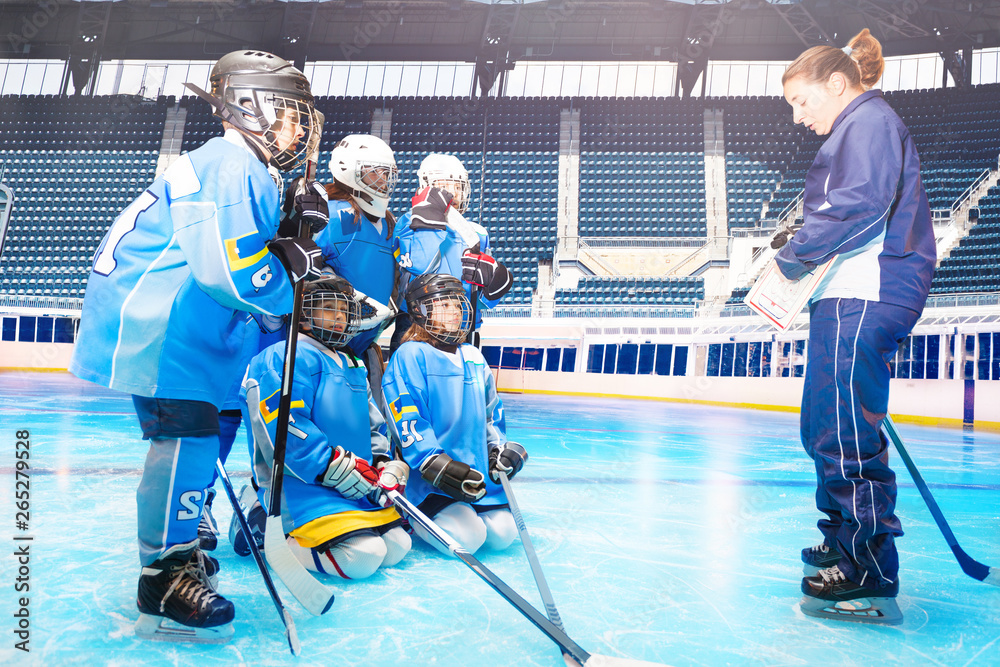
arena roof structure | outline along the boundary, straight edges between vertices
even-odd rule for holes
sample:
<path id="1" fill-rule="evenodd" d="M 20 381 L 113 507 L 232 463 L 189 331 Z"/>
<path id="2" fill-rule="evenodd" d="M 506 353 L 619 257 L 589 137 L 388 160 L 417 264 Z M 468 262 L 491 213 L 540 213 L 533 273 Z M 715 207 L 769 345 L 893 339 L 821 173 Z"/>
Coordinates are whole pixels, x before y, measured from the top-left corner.
<path id="1" fill-rule="evenodd" d="M 70 59 L 75 76 L 92 74 L 96 61 L 115 59 L 163 60 L 212 59 L 238 48 L 256 48 L 278 53 L 301 65 L 307 61 L 476 61 L 481 83 L 488 83 L 521 60 L 678 62 L 685 89 L 689 89 L 710 60 L 791 60 L 807 46 L 828 43 L 840 46 L 865 26 L 882 41 L 887 56 L 939 52 L 958 86 L 968 82 L 972 49 L 1000 46 L 1000 3 L 977 0 L 547 0 L 336 0 L 327 2 L 258 0 L 121 0 L 115 2 L 51 0 L 0 0 L 0 21 L 6 33 L 0 41 L 0 58 Z"/>

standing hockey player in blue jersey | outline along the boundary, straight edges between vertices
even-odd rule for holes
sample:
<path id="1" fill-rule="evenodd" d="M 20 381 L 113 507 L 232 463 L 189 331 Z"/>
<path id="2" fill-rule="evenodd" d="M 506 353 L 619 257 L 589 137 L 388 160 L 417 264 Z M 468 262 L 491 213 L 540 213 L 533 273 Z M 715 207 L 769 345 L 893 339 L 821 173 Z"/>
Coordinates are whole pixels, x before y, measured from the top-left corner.
<path id="1" fill-rule="evenodd" d="M 388 459 L 384 420 L 368 386 L 366 367 L 347 345 L 359 333 L 360 305 L 343 278 L 324 278 L 307 284 L 303 301 L 302 329 L 296 350 L 295 374 L 291 390 L 291 423 L 285 462 L 287 472 L 282 489 L 282 511 L 289 547 L 307 569 L 350 579 L 369 578 L 379 568 L 397 564 L 410 549 L 410 539 L 395 508 L 382 508 L 378 469 L 368 462 L 377 458 L 383 485 L 400 490 L 405 486 L 408 469 L 401 461 Z M 286 344 L 280 341 L 261 352 L 250 363 L 241 393 L 243 415 L 251 432 L 251 458 L 258 491 L 255 505 L 251 489 L 244 489 L 243 504 L 264 508 L 257 511 L 258 519 L 263 518 L 270 492 L 275 437 Z"/>
<path id="2" fill-rule="evenodd" d="M 289 171 L 302 162 L 319 138 L 319 121 L 307 79 L 285 60 L 259 51 L 240 51 L 223 56 L 211 70 L 212 94 L 198 90 L 222 120 L 226 134 L 181 157 L 120 214 L 97 251 L 87 287 L 79 335 L 70 370 L 80 377 L 132 395 L 144 437 L 151 441 L 137 495 L 139 552 L 141 565 L 137 602 L 141 615 L 135 629 L 140 636 L 219 642 L 232 635 L 233 604 L 217 593 L 213 582 L 219 565 L 198 549 L 198 524 L 219 453 L 219 410 L 238 371 L 243 340 L 240 334 L 246 312 L 276 317 L 292 311 L 294 281 L 319 275 L 320 251 L 310 240 L 282 239 L 269 243 L 279 224 L 279 193 L 267 166 Z M 316 202 L 307 197 L 301 201 L 309 207 Z"/>
<path id="3" fill-rule="evenodd" d="M 422 161 L 417 173 L 420 190 L 413 199 L 413 208 L 400 218 L 397 231 L 397 247 L 395 254 L 401 270 L 401 289 L 405 290 L 406 283 L 414 277 L 428 273 L 446 274 L 464 280 L 467 297 L 472 301 L 474 287 L 478 296 L 477 315 L 473 330 L 478 329 L 481 310 L 495 307 L 512 286 L 513 278 L 508 269 L 490 255 L 489 235 L 485 228 L 463 218 L 472 197 L 468 172 L 460 160 L 452 155 L 431 153 Z M 396 319 L 392 340 L 391 353 L 399 346 L 411 322 L 403 301 Z"/>
<path id="4" fill-rule="evenodd" d="M 511 545 L 517 529 L 498 477 L 500 470 L 513 477 L 528 458 L 523 446 L 506 439 L 503 408 L 491 371 L 478 348 L 464 343 L 471 326 L 471 308 L 461 282 L 450 275 L 425 274 L 412 280 L 405 297 L 413 323 L 402 344 L 391 357 L 382 384 L 391 416 L 389 423 L 406 463 L 420 476 L 414 475 L 407 488 L 407 497 L 473 554 L 482 547 L 499 550 Z M 446 554 L 448 550 L 417 525 L 414 533 Z"/>
<path id="5" fill-rule="evenodd" d="M 808 172 L 804 190 L 804 225 L 777 254 L 778 267 L 788 279 L 797 279 L 831 259 L 833 263 L 811 299 L 809 349 L 801 415 L 801 441 L 817 467 L 817 508 L 827 516 L 818 523 L 824 542 L 801 553 L 809 575 L 802 580 L 802 610 L 810 615 L 841 620 L 896 624 L 903 618 L 895 601 L 899 588 L 898 559 L 894 538 L 903 534 L 894 510 L 897 492 L 895 475 L 888 465 L 887 442 L 879 430 L 887 411 L 890 376 L 888 364 L 923 310 L 935 265 L 935 240 L 916 147 L 906 127 L 873 86 L 879 80 L 884 66 L 880 44 L 865 29 L 842 50 L 827 46 L 812 47 L 791 64 L 783 75 L 784 97 L 793 108 L 794 120 L 820 135 L 829 135 Z"/>
<path id="6" fill-rule="evenodd" d="M 334 181 L 325 186 L 330 203 L 330 224 L 314 238 L 331 269 L 378 304 L 393 307 L 396 296 L 397 269 L 393 256 L 395 219 L 388 209 L 388 203 L 398 179 L 398 171 L 393 152 L 385 142 L 373 135 L 348 135 L 338 142 L 332 151 L 329 164 Z M 382 353 L 377 341 L 383 327 L 363 330 L 348 342 L 348 347 L 365 362 L 369 375 L 369 383 L 381 408 Z"/>

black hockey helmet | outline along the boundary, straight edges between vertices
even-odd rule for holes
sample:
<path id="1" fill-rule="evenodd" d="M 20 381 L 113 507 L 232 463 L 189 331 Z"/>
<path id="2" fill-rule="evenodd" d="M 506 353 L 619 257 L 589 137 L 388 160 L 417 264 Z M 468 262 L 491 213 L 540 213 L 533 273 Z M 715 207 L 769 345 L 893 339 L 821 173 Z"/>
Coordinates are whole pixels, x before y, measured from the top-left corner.
<path id="1" fill-rule="evenodd" d="M 189 83 L 185 85 L 213 106 L 214 115 L 231 124 L 242 133 L 251 135 L 263 143 L 275 165 L 284 172 L 290 171 L 304 162 L 307 157 L 318 145 L 322 131 L 323 117 L 314 107 L 314 100 L 308 79 L 290 63 L 279 57 L 263 51 L 245 50 L 228 53 L 216 62 L 210 73 L 211 94 Z M 296 122 L 306 134 L 302 138 L 283 148 L 279 143 L 279 137 L 288 122 Z M 282 142 L 287 143 L 289 137 L 283 137 Z"/>
<path id="2" fill-rule="evenodd" d="M 330 349 L 337 349 L 342 347 L 360 331 L 361 309 L 357 300 L 350 292 L 350 287 L 343 278 L 332 276 L 307 282 L 303 289 L 302 332 L 317 340 Z"/>
<path id="3" fill-rule="evenodd" d="M 471 329 L 471 306 L 461 281 L 451 275 L 427 273 L 411 280 L 406 293 L 407 309 L 412 320 L 434 338 L 447 345 L 457 345 L 463 342 Z M 442 320 L 441 309 L 450 305 L 462 316 L 452 321 Z"/>

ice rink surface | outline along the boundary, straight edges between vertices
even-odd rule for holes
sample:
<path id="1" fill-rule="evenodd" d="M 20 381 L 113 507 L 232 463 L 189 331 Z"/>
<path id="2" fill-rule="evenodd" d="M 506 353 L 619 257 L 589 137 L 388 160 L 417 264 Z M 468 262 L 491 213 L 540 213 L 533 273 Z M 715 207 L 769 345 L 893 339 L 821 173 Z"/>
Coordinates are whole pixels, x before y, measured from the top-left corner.
<path id="1" fill-rule="evenodd" d="M 527 447 L 531 459 L 513 485 L 568 634 L 589 652 L 678 665 L 1000 665 L 1000 591 L 963 574 L 897 455 L 890 455 L 900 480 L 898 510 L 906 535 L 900 539 L 902 625 L 890 628 L 807 619 L 797 608 L 802 571 L 799 550 L 817 542 L 813 467 L 798 443 L 798 415 L 658 402 L 504 394 L 509 436 Z M 338 598 L 325 617 L 312 617 L 277 584 L 297 624 L 304 655 L 290 657 L 279 620 L 252 560 L 235 556 L 225 535 L 232 515 L 222 495 L 214 503 L 223 534 L 215 556 L 221 560 L 220 592 L 236 604 L 235 638 L 224 646 L 151 643 L 134 637 L 135 589 L 139 571 L 135 535 L 135 494 L 145 453 L 130 398 L 58 373 L 0 372 L 0 511 L 0 665 L 276 665 L 280 664 L 494 666 L 562 665 L 557 648 L 461 562 L 419 545 L 398 565 L 362 582 L 329 581 Z M 975 559 L 1000 567 L 1000 434 L 899 424 L 900 432 L 964 549 Z M 485 564 L 531 602 L 542 606 L 519 540 L 505 551 L 477 553 Z M 17 566 L 13 536 L 30 536 L 30 654 L 16 650 Z M 30 526 L 23 532 L 15 526 L 15 443 L 17 430 L 30 431 Z M 242 433 L 227 464 L 236 487 L 246 483 L 249 467 Z"/>

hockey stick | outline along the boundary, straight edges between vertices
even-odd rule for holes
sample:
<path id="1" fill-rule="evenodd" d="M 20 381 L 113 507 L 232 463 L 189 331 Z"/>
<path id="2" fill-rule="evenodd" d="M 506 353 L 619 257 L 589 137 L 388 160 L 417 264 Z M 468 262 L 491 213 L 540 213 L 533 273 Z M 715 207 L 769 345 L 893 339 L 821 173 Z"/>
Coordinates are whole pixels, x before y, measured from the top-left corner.
<path id="1" fill-rule="evenodd" d="M 616 658 L 588 653 L 511 588 L 401 494 L 394 490 L 385 489 L 386 496 L 394 503 L 396 508 L 404 512 L 415 522 L 428 532 L 468 566 L 495 591 L 514 606 L 525 617 L 562 649 L 567 665 L 583 665 L 591 667 L 638 667 L 656 664 L 637 660 Z"/>
<path id="2" fill-rule="evenodd" d="M 478 285 L 471 285 L 470 293 L 471 299 L 471 317 L 470 332 L 467 338 L 470 343 L 478 349 L 481 347 L 481 339 L 479 334 L 477 325 L 478 313 L 479 289 Z"/>
<path id="3" fill-rule="evenodd" d="M 296 656 L 300 655 L 301 649 L 293 619 L 282 602 L 255 540 L 252 535 L 248 522 L 240 507 L 239 502 L 227 473 L 221 461 L 217 459 L 216 466 L 227 495 L 232 505 L 235 517 L 238 521 L 244 534 L 247 538 L 250 549 L 264 580 L 268 592 L 280 616 L 285 627 L 287 640 L 292 654 Z"/>
<path id="4" fill-rule="evenodd" d="M 556 627 L 565 632 L 565 630 L 551 592 L 549 588 L 522 515 L 517 504 L 507 473 L 501 471 L 499 475 L 500 481 L 508 501 L 509 506 L 519 533 L 524 551 L 543 602 L 545 606 L 546 615 Z"/>
<path id="5" fill-rule="evenodd" d="M 904 446 L 891 417 L 887 414 L 883 422 L 883 427 L 895 446 L 934 519 L 955 556 L 963 572 L 973 578 L 1000 587 L 1000 569 L 987 566 L 971 558 L 959 545 L 957 540 L 930 491 L 927 485 Z"/>
<path id="6" fill-rule="evenodd" d="M 286 541 L 281 515 L 281 497 L 283 481 L 285 455 L 290 418 L 291 398 L 297 343 L 303 299 L 304 281 L 294 283 L 293 309 L 291 313 L 287 339 L 274 445 L 271 485 L 265 532 L 265 553 L 268 562 L 297 600 L 311 613 L 318 616 L 329 610 L 334 601 L 334 593 L 310 574 L 292 552 Z M 318 159 L 319 137 L 322 131 L 323 116 L 317 110 L 318 124 L 315 146 L 311 147 L 305 171 L 306 183 L 314 178 Z M 299 238 L 306 234 L 306 223 L 300 221 Z"/>

